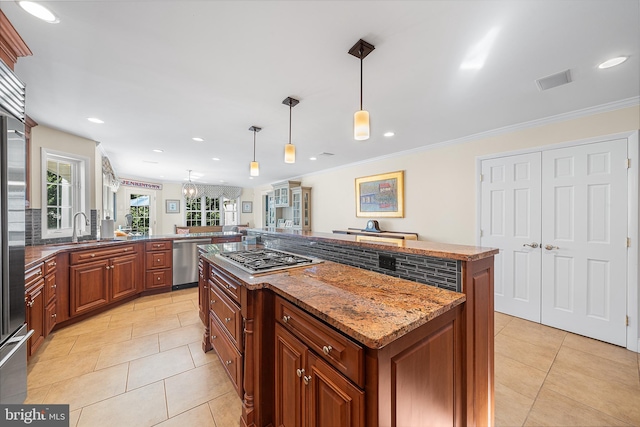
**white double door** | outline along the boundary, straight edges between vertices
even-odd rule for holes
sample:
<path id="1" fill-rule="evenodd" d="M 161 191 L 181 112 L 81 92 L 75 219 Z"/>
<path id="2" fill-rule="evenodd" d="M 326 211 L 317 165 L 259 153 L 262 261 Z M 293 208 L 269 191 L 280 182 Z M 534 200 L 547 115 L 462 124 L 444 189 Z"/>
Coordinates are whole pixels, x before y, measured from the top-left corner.
<path id="1" fill-rule="evenodd" d="M 627 140 L 609 141 L 486 160 L 482 161 L 481 206 L 481 246 L 501 248 L 495 259 L 495 310 L 501 312 L 619 345 L 626 346 L 627 282 Z"/>

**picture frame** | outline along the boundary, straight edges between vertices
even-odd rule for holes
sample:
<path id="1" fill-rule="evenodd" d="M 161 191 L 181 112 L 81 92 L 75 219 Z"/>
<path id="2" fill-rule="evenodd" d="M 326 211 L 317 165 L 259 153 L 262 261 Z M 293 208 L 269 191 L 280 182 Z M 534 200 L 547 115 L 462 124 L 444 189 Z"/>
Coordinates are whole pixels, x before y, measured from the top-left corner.
<path id="1" fill-rule="evenodd" d="M 252 213 L 252 201 L 242 201 L 241 206 L 241 212 L 244 213 Z"/>
<path id="2" fill-rule="evenodd" d="M 377 217 L 404 218 L 404 171 L 397 171 L 388 173 L 358 178 L 355 179 L 356 209 L 356 217 Z"/>
<path id="3" fill-rule="evenodd" d="M 179 213 L 180 211 L 180 201 L 176 199 L 167 199 L 165 202 L 166 213 Z"/>

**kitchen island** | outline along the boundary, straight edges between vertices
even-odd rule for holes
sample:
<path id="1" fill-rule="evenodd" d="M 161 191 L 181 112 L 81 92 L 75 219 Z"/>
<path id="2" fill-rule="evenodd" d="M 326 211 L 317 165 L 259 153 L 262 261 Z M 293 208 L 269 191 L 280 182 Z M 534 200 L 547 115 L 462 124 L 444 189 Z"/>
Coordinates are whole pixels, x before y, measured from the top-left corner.
<path id="1" fill-rule="evenodd" d="M 220 257 L 220 252 L 251 248 L 240 243 L 200 247 L 206 253 L 201 258 L 201 316 L 205 317 L 208 328 L 203 341 L 204 351 L 215 348 L 243 401 L 243 423 L 248 426 L 285 425 L 404 426 L 421 425 L 487 425 L 493 423 L 493 332 L 492 281 L 493 250 L 462 248 L 460 257 L 483 263 L 485 274 L 478 274 L 478 264 L 471 269 L 465 264 L 465 275 L 476 278 L 467 284 L 465 293 L 454 292 L 329 261 L 262 276 L 251 275 Z M 412 253 L 419 255 L 420 249 L 412 248 Z"/>

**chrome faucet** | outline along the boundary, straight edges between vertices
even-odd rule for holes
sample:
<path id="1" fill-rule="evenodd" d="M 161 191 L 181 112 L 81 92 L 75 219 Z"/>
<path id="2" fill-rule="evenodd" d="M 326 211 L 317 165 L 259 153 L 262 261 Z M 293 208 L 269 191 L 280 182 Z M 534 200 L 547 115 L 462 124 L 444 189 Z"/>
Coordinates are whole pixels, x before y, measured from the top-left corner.
<path id="1" fill-rule="evenodd" d="M 89 226 L 90 224 L 89 220 L 84 212 L 77 212 L 73 217 L 73 224 L 72 243 L 77 243 L 78 241 L 77 229 L 76 227 L 77 223 L 76 218 L 77 220 L 78 215 L 80 215 L 84 216 L 85 220 L 85 225 Z"/>

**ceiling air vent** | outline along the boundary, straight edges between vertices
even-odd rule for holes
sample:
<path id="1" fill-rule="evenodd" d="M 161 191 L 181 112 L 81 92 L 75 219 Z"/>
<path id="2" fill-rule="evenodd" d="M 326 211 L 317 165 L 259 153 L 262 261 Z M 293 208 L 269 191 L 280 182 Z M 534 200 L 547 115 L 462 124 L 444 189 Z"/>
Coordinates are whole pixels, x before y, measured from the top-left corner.
<path id="1" fill-rule="evenodd" d="M 334 154 L 335 153 L 323 152 L 319 154 L 318 157 L 323 156 L 333 156 Z"/>
<path id="2" fill-rule="evenodd" d="M 549 89 L 569 83 L 572 81 L 571 78 L 570 69 L 536 80 L 537 85 L 540 91 L 548 90 Z"/>

